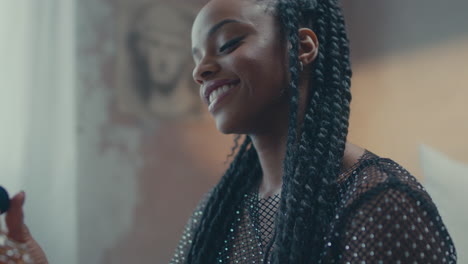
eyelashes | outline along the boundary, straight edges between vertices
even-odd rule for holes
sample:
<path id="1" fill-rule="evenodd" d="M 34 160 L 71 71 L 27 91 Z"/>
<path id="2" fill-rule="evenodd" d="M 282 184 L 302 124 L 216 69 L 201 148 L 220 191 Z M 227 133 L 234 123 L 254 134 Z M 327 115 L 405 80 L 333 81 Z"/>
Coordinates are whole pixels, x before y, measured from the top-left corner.
<path id="1" fill-rule="evenodd" d="M 219 52 L 223 53 L 224 52 L 227 50 L 231 49 L 237 46 L 245 37 L 246 36 L 241 36 L 236 38 L 235 38 L 229 41 L 222 46 L 219 50 Z"/>

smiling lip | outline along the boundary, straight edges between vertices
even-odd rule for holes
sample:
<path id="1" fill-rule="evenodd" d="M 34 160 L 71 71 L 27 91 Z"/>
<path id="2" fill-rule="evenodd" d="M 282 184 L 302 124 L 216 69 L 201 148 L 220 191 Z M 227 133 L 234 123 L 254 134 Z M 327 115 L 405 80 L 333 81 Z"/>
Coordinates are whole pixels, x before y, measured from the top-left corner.
<path id="1" fill-rule="evenodd" d="M 214 114 L 220 106 L 226 97 L 228 97 L 232 92 L 232 90 L 237 88 L 238 86 L 238 84 L 233 84 L 228 90 L 219 95 L 218 96 L 217 98 L 210 102 L 208 109 L 212 114 Z"/>
<path id="2" fill-rule="evenodd" d="M 203 94 L 203 98 L 206 104 L 210 104 L 209 98 L 212 92 L 221 87 L 225 85 L 228 85 L 237 84 L 241 81 L 238 79 L 233 80 L 231 79 L 225 79 L 221 80 L 216 80 L 208 82 L 204 87 Z"/>

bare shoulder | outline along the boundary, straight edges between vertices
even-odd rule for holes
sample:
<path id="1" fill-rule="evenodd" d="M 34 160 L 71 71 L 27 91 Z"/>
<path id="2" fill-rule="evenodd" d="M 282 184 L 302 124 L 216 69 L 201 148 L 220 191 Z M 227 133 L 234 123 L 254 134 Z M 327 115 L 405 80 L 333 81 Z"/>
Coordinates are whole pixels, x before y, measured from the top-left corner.
<path id="1" fill-rule="evenodd" d="M 345 147 L 343 159 L 342 164 L 342 170 L 345 171 L 349 169 L 360 160 L 360 159 L 364 154 L 366 150 L 363 148 L 354 144 L 347 142 Z"/>

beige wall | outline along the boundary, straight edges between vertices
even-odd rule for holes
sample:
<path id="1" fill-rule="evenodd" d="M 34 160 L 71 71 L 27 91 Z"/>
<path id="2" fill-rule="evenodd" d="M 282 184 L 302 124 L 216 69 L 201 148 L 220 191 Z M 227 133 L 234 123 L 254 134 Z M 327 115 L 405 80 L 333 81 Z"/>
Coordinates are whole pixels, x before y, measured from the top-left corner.
<path id="1" fill-rule="evenodd" d="M 417 176 L 422 177 L 418 156 L 418 144 L 424 144 L 429 145 L 458 160 L 468 162 L 468 38 L 459 38 L 432 46 L 427 46 L 407 52 L 403 52 L 368 60 L 361 64 L 354 65 L 354 75 L 352 87 L 353 95 L 350 134 L 349 139 L 381 155 L 390 157 L 401 163 Z"/>

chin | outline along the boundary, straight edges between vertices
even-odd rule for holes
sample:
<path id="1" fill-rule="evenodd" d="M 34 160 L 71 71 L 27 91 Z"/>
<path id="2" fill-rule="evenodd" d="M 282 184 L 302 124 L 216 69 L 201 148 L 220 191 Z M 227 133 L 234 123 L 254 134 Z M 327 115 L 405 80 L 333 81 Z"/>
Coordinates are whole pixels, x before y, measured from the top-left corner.
<path id="1" fill-rule="evenodd" d="M 224 116 L 220 116 L 216 118 L 215 119 L 217 130 L 224 134 L 245 134 L 245 130 L 240 128 L 242 127 L 237 123 L 234 120 L 226 118 Z"/>
<path id="2" fill-rule="evenodd" d="M 224 134 L 240 134 L 236 131 L 235 127 L 229 126 L 229 124 L 216 122 L 216 124 L 217 130 Z"/>

